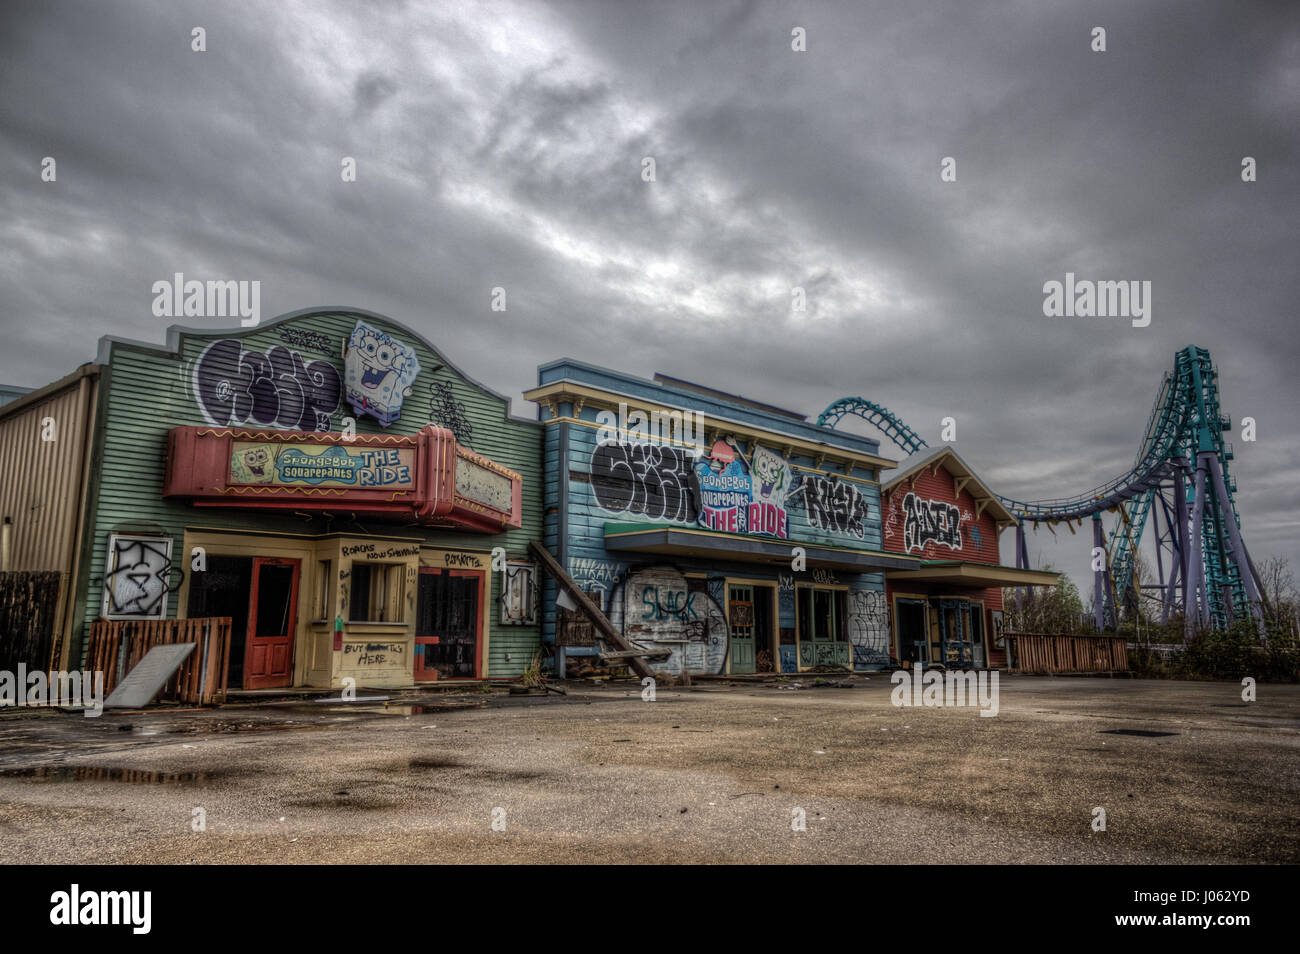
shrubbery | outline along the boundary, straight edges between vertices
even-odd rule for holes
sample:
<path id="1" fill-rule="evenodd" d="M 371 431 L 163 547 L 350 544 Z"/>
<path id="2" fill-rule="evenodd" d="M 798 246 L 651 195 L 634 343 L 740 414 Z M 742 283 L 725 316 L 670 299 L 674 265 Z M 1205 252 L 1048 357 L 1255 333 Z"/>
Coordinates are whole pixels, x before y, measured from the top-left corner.
<path id="1" fill-rule="evenodd" d="M 1227 630 L 1201 629 L 1183 645 L 1184 622 L 1177 618 L 1162 626 L 1154 626 L 1143 634 L 1143 639 L 1129 649 L 1130 667 L 1139 675 L 1157 678 L 1208 679 L 1238 680 L 1249 675 L 1260 681 L 1300 681 L 1300 644 L 1293 631 L 1282 625 L 1266 621 L 1262 640 L 1254 620 L 1239 620 Z M 1159 645 L 1180 647 L 1171 653 L 1150 647 Z"/>

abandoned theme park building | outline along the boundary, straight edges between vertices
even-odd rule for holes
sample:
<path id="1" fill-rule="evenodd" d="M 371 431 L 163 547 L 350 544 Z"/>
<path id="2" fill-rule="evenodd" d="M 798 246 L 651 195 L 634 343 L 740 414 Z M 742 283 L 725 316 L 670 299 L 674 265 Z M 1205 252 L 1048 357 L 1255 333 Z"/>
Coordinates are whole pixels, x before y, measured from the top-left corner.
<path id="1" fill-rule="evenodd" d="M 811 422 L 803 415 L 661 375 L 649 380 L 565 359 L 543 365 L 527 398 L 538 405 L 536 420 L 512 417 L 509 399 L 462 374 L 433 343 L 388 318 L 361 310 L 297 312 L 253 328 L 217 331 L 171 328 L 164 347 L 104 337 L 95 364 L 0 406 L 0 500 L 4 521 L 1 571 L 25 571 L 44 594 L 41 622 L 17 651 L 31 667 L 81 668 L 103 633 L 126 621 L 223 620 L 229 647 L 213 663 L 230 689 L 408 685 L 438 679 L 515 678 L 539 663 L 563 675 L 592 663 L 613 631 L 655 670 L 697 674 L 794 673 L 823 665 L 875 670 L 905 660 L 988 667 L 1003 663 L 995 641 L 1003 587 L 1051 584 L 1056 575 L 998 566 L 998 535 L 1017 521 L 956 453 L 945 449 L 897 464 L 870 438 Z"/>

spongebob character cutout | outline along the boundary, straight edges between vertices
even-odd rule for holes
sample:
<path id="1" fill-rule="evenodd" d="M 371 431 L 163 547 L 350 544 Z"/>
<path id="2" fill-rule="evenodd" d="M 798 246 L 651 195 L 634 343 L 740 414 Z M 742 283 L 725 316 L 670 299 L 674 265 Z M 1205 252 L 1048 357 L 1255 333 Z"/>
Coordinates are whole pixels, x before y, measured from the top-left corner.
<path id="1" fill-rule="evenodd" d="M 274 450 L 270 445 L 258 445 L 234 451 L 232 456 L 231 477 L 235 483 L 269 483 L 276 480 L 276 458 Z"/>
<path id="2" fill-rule="evenodd" d="M 421 368 L 414 349 L 359 318 L 344 348 L 346 397 L 356 415 L 368 414 L 376 418 L 382 426 L 387 427 L 399 418 L 403 399 L 411 395 L 413 383 Z"/>

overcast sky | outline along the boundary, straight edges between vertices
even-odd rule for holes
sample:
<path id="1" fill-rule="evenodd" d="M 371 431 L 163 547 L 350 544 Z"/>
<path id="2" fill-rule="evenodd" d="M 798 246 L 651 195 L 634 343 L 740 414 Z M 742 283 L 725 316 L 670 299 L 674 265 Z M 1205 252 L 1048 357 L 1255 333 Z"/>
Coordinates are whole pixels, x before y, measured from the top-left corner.
<path id="1" fill-rule="evenodd" d="M 1224 411 L 1234 417 L 1238 503 L 1252 552 L 1300 558 L 1296 302 L 1300 301 L 1300 3 L 1015 2 L 353 3 L 20 2 L 3 0 L 0 28 L 0 383 L 39 387 L 91 359 L 103 333 L 162 343 L 169 320 L 152 315 L 152 284 L 182 271 L 188 278 L 261 280 L 263 318 L 319 304 L 372 308 L 419 330 L 468 373 L 515 398 L 516 414 L 536 413 L 519 398 L 541 362 L 565 355 L 647 376 L 658 370 L 810 414 L 849 394 L 886 404 L 934 444 L 944 415 L 957 418 L 957 449 L 997 491 L 1026 500 L 1082 492 L 1131 465 L 1160 378 L 1186 344 L 1208 347 L 1220 368 Z M 1139 329 L 1126 319 L 1045 317 L 1043 284 L 1069 272 L 1080 278 L 1151 281 L 1151 325 Z M 1046 530 L 1031 538 L 1031 559 L 1065 566 L 1087 588 L 1085 539 L 1057 548 Z M 1258 442 L 1240 440 L 1241 417 L 1258 420 Z M 357 182 L 342 181 L 341 157 L 356 158 Z M 1244 156 L 1256 159 L 1258 182 L 1241 181 Z M 956 182 L 940 181 L 943 157 L 956 159 Z M 56 158 L 57 181 L 40 179 L 44 156 Z M 506 288 L 506 312 L 489 309 L 495 286 Z M 191 50 L 193 27 L 206 29 L 206 53 Z M 793 287 L 806 289 L 807 312 L 792 310 Z M 1106 52 L 1092 51 L 1095 26 L 1105 27 Z M 654 157 L 656 182 L 642 181 L 643 158 Z M 792 50 L 793 28 L 805 30 L 806 52 Z"/>

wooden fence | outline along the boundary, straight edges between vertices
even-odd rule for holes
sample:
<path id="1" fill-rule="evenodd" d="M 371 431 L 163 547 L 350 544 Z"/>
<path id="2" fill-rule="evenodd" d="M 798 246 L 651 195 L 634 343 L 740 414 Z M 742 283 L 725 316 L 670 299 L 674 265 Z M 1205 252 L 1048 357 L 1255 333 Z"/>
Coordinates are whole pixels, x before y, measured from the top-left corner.
<path id="1" fill-rule="evenodd" d="M 106 696 L 138 664 L 150 648 L 159 645 L 192 642 L 197 646 L 160 691 L 157 698 L 197 705 L 217 704 L 225 701 L 232 626 L 230 617 L 162 620 L 98 620 L 92 624 L 87 653 L 87 670 L 104 672 Z"/>
<path id="2" fill-rule="evenodd" d="M 47 671 L 54 668 L 56 622 L 63 574 L 56 571 L 11 571 L 0 573 L 0 670 L 14 672 L 20 662 L 33 670 Z"/>
<path id="3" fill-rule="evenodd" d="M 1055 635 L 1006 633 L 1010 664 L 1007 671 L 1040 674 L 1124 672 L 1129 670 L 1126 637 L 1110 635 Z"/>

